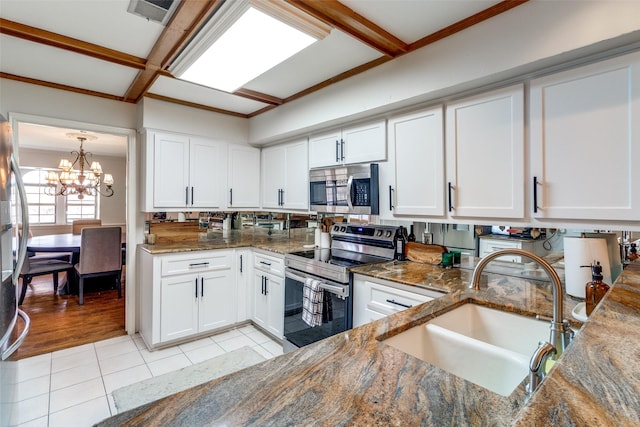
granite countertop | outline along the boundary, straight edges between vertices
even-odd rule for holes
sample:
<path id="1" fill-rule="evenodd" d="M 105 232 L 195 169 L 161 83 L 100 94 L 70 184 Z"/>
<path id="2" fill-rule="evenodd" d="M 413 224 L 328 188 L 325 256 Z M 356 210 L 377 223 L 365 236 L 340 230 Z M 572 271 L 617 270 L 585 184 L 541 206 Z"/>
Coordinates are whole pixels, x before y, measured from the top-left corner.
<path id="1" fill-rule="evenodd" d="M 302 250 L 314 244 L 314 233 L 310 233 L 307 229 L 292 229 L 288 231 L 272 231 L 271 235 L 267 229 L 260 228 L 255 230 L 232 230 L 225 232 L 219 230 L 207 233 L 207 238 L 196 240 L 165 243 L 160 243 L 153 245 L 139 244 L 138 247 L 154 255 L 174 253 L 247 247 L 251 247 L 281 254 Z"/>
<path id="2" fill-rule="evenodd" d="M 632 265 L 626 269 L 584 326 L 575 322 L 576 337 L 528 403 L 524 405 L 525 379 L 509 397 L 498 395 L 384 344 L 380 340 L 398 333 L 469 301 L 525 314 L 551 316 L 551 283 L 539 277 L 525 277 L 513 272 L 513 267 L 498 264 L 483 277 L 480 292 L 468 289 L 471 270 L 467 268 L 447 269 L 408 262 L 388 262 L 353 269 L 358 273 L 448 293 L 445 296 L 329 338 L 306 347 L 107 419 L 99 424 L 104 426 L 127 425 L 278 425 L 484 425 L 553 426 L 576 425 L 619 426 L 640 424 L 640 381 L 638 377 L 640 354 L 640 265 Z M 575 301 L 567 299 L 563 310 L 568 320 Z"/>

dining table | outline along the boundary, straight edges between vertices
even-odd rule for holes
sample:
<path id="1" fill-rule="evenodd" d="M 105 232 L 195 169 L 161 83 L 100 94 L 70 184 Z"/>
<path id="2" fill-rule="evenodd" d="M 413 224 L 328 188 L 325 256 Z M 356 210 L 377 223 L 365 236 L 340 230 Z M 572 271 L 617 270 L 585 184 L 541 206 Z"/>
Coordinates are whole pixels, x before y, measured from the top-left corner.
<path id="1" fill-rule="evenodd" d="M 65 234 L 55 234 L 35 236 L 28 239 L 27 244 L 27 252 L 67 253 L 71 253 L 71 264 L 76 265 L 79 261 L 81 246 L 81 234 L 63 233 Z M 68 293 L 77 293 L 78 285 L 78 278 L 73 268 L 68 275 Z M 123 232 L 122 238 L 123 256 L 126 245 L 126 237 Z"/>

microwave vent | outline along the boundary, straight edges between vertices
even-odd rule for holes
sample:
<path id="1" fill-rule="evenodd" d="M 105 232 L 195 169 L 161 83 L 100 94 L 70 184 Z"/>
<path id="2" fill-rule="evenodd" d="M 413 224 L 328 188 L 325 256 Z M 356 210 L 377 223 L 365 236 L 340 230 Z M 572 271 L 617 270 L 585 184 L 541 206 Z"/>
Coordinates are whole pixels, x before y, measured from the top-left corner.
<path id="1" fill-rule="evenodd" d="M 131 0 L 127 11 L 155 22 L 165 25 L 168 21 L 177 7 L 179 2 L 178 0 Z"/>

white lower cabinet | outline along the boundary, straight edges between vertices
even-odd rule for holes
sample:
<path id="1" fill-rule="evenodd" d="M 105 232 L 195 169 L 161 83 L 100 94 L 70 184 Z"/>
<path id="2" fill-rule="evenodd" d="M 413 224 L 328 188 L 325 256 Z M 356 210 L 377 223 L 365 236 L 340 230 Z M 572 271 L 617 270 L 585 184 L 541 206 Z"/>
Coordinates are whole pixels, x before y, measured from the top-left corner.
<path id="1" fill-rule="evenodd" d="M 427 302 L 444 295 L 440 293 L 381 279 L 378 279 L 363 275 L 355 274 L 354 279 L 353 316 L 353 327 L 360 326 L 417 305 Z"/>
<path id="2" fill-rule="evenodd" d="M 283 339 L 284 327 L 284 257 L 273 255 L 268 255 L 261 252 L 254 252 L 253 257 L 254 261 L 253 266 L 253 319 L 254 323 L 279 339 Z"/>
<path id="3" fill-rule="evenodd" d="M 232 325 L 237 322 L 237 295 L 234 250 L 200 251 L 196 253 L 163 255 L 152 255 L 145 251 L 139 249 L 141 294 L 141 323 L 140 332 L 147 345 L 151 348 L 170 342 L 186 338 Z"/>

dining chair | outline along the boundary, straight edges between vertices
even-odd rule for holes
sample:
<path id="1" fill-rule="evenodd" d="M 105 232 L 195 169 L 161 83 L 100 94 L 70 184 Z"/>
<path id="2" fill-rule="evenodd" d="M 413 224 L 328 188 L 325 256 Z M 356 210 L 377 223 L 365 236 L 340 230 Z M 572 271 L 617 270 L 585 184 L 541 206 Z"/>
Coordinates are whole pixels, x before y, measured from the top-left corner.
<path id="1" fill-rule="evenodd" d="M 30 259 L 31 262 L 44 262 L 52 260 L 55 260 L 67 262 L 71 262 L 72 257 L 72 253 L 68 252 L 38 252 L 27 251 L 27 255 Z M 20 239 L 22 235 L 22 228 L 20 224 L 18 227 L 18 235 Z M 30 229 L 28 232 L 28 237 L 32 239 L 33 234 Z"/>
<path id="2" fill-rule="evenodd" d="M 22 305 L 25 297 L 27 288 L 30 284 L 33 278 L 37 276 L 53 274 L 54 295 L 57 291 L 59 282 L 59 273 L 64 271 L 71 272 L 74 267 L 72 263 L 54 259 L 44 260 L 33 262 L 31 257 L 25 257 L 25 259 L 21 270 L 20 277 L 22 280 L 22 286 L 19 301 L 19 305 Z"/>
<path id="3" fill-rule="evenodd" d="M 82 229 L 88 227 L 101 227 L 102 224 L 100 219 L 81 219 L 79 220 L 74 220 L 72 224 L 72 233 L 77 235 L 81 233 Z"/>
<path id="4" fill-rule="evenodd" d="M 121 227 L 101 227 L 99 228 L 84 228 L 81 233 L 81 239 L 79 259 L 79 263 L 74 266 L 79 280 L 79 304 L 83 306 L 84 300 L 84 279 L 102 276 L 115 276 L 118 294 L 118 298 L 121 298 L 122 249 L 121 238 Z"/>

